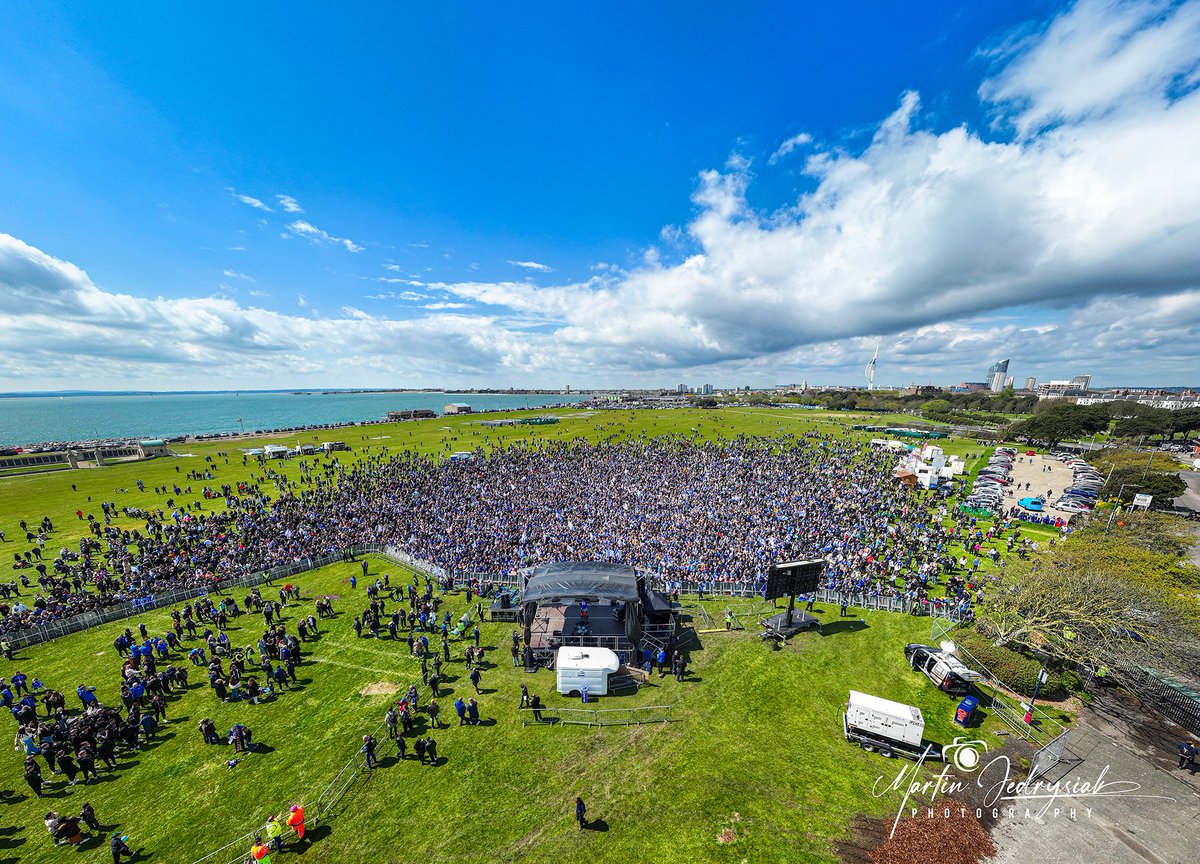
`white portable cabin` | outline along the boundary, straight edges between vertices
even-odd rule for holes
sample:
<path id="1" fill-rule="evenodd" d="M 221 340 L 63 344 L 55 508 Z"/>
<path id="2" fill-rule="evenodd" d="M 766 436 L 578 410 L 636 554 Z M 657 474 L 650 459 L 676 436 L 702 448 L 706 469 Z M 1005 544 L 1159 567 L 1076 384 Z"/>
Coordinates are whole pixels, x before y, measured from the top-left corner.
<path id="1" fill-rule="evenodd" d="M 922 714 L 918 708 L 856 691 L 851 690 L 846 715 L 846 726 L 866 733 L 917 747 L 921 747 L 925 725 Z"/>
<path id="2" fill-rule="evenodd" d="M 269 444 L 263 448 L 264 455 L 269 459 L 276 459 L 287 458 L 290 452 L 289 448 L 285 446 Z"/>
<path id="3" fill-rule="evenodd" d="M 560 694 L 569 695 L 582 690 L 586 685 L 589 695 L 607 695 L 608 675 L 619 670 L 621 664 L 616 653 L 606 648 L 566 646 L 558 649 L 555 667 L 557 671 L 557 689 Z"/>

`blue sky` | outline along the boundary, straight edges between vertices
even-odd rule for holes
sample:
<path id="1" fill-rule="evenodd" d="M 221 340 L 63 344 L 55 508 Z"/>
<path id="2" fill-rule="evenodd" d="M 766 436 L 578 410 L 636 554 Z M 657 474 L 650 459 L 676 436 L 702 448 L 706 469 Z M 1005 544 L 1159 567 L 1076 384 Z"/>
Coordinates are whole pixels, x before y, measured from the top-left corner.
<path id="1" fill-rule="evenodd" d="M 286 9 L 234 4 L 29 4 L 7 10 L 0 52 L 0 389 L 489 385 L 595 386 L 860 381 L 862 366 L 878 342 L 880 382 L 979 380 L 992 360 L 1013 355 L 1012 372 L 1044 378 L 1091 372 L 1099 383 L 1199 383 L 1200 178 L 1195 159 L 1200 20 L 1197 3 L 1095 2 L 1069 6 L 1045 3 L 801 4 L 481 4 L 423 10 L 295 4 Z"/>

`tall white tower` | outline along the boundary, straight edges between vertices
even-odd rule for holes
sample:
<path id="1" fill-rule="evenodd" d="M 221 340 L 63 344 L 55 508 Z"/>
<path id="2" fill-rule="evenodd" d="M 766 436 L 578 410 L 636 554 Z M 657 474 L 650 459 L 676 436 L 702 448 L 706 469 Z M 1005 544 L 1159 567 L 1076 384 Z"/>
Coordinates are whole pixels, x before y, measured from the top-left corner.
<path id="1" fill-rule="evenodd" d="M 876 366 L 879 350 L 879 344 L 877 344 L 874 354 L 868 363 L 865 368 L 865 375 L 867 382 L 867 390 L 873 390 L 874 386 Z"/>

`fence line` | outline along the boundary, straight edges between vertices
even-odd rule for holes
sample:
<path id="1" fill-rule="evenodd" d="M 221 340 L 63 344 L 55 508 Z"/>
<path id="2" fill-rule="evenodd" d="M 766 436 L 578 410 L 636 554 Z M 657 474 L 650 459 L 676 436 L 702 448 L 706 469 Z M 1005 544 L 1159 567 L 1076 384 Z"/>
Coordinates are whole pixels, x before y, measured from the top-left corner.
<path id="1" fill-rule="evenodd" d="M 518 708 L 523 728 L 530 722 L 540 725 L 583 725 L 590 726 L 639 725 L 646 723 L 664 723 L 673 722 L 671 716 L 673 706 L 665 705 L 655 705 L 624 708 L 594 709 L 560 708 Z M 525 716 L 533 716 L 535 711 L 537 715 L 531 721 L 527 721 Z"/>
<path id="2" fill-rule="evenodd" d="M 352 756 L 317 795 L 312 805 L 312 813 L 308 812 L 310 805 L 305 805 L 306 824 L 315 824 L 321 821 L 329 821 L 333 808 L 345 793 L 366 770 L 366 760 L 360 744 L 356 741 Z M 244 833 L 236 839 L 194 861 L 193 864 L 243 864 L 247 859 L 247 851 L 251 842 L 263 832 L 261 826 Z M 385 729 L 386 721 L 382 719 L 371 734 L 378 743 Z M 230 857 L 216 857 L 236 848 L 242 850 Z M 285 827 L 285 837 L 295 832 Z M 420 701 L 420 691 L 426 688 L 418 685 L 418 701 Z"/>
<path id="3" fill-rule="evenodd" d="M 214 585 L 183 588 L 119 603 L 100 611 L 84 612 L 62 621 L 39 625 L 35 628 L 8 632 L 3 637 L 15 649 L 42 643 L 150 611 L 223 591 L 250 588 L 310 571 L 360 555 L 377 554 L 398 565 L 440 581 L 449 577 L 455 586 L 473 582 L 489 583 L 512 590 L 523 590 L 525 579 L 535 568 L 525 568 L 509 574 L 453 572 L 418 558 L 392 545 L 370 542 L 353 544 L 320 557 L 307 557 L 289 564 L 240 576 Z M 819 601 L 840 603 L 844 594 L 851 605 L 860 608 L 962 620 L 964 613 L 954 604 L 935 601 L 922 602 L 910 597 L 890 597 L 822 588 L 815 593 Z M 672 579 L 644 568 L 635 568 L 653 590 L 684 595 L 723 597 L 760 597 L 764 587 L 762 580 L 731 581 Z"/>

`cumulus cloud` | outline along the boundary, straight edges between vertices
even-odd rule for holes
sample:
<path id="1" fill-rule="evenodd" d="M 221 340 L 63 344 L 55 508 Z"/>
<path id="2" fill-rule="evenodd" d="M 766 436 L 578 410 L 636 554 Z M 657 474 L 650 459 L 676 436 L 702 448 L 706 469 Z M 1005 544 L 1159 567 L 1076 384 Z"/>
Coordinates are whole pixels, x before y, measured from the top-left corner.
<path id="1" fill-rule="evenodd" d="M 305 212 L 296 199 L 291 196 L 277 193 L 276 197 L 282 209 L 288 213 L 299 214 Z"/>
<path id="2" fill-rule="evenodd" d="M 364 247 L 349 239 L 333 236 L 304 220 L 295 220 L 286 226 L 288 232 L 296 236 L 302 237 L 318 244 L 333 244 L 343 246 L 348 252 L 355 253 L 362 252 Z"/>
<path id="3" fill-rule="evenodd" d="M 367 299 L 405 301 L 408 321 L 371 315 L 348 305 L 330 320 L 239 306 L 229 298 L 143 299 L 100 289 L 78 268 L 8 236 L 0 236 L 0 374 L 18 380 L 35 368 L 40 381 L 71 369 L 115 374 L 138 362 L 142 369 L 213 369 L 217 375 L 253 375 L 267 363 L 279 375 L 314 375 L 334 369 L 393 370 L 400 364 L 412 374 L 513 375 L 527 382 L 570 372 L 580 381 L 661 383 L 693 372 L 752 383 L 803 376 L 806 369 L 856 383 L 876 341 L 881 339 L 880 381 L 979 379 L 989 362 L 1006 355 L 1038 376 L 1108 372 L 1113 382 L 1193 383 L 1200 355 L 1200 142 L 1200 3 L 1083 1 L 1039 26 L 1031 27 L 984 51 L 992 65 L 978 92 L 993 125 L 936 127 L 922 114 L 920 94 L 906 91 L 864 144 L 785 140 L 766 163 L 813 143 L 800 165 L 809 180 L 804 194 L 769 213 L 749 204 L 754 176 L 749 158 L 737 157 L 698 176 L 690 222 L 661 236 L 670 252 L 651 247 L 634 269 L 597 265 L 588 280 L 541 286 L 525 281 L 427 282 L 422 289 L 368 295 Z M 295 219 L 287 234 L 360 252 L 362 246 Z M 540 262 L 509 260 L 511 266 L 542 273 L 553 272 Z M 400 265 L 385 264 L 402 286 Z"/>
<path id="4" fill-rule="evenodd" d="M 547 265 L 534 261 L 522 261 L 509 259 L 505 262 L 512 266 L 546 273 L 553 272 L 553 268 Z"/>

